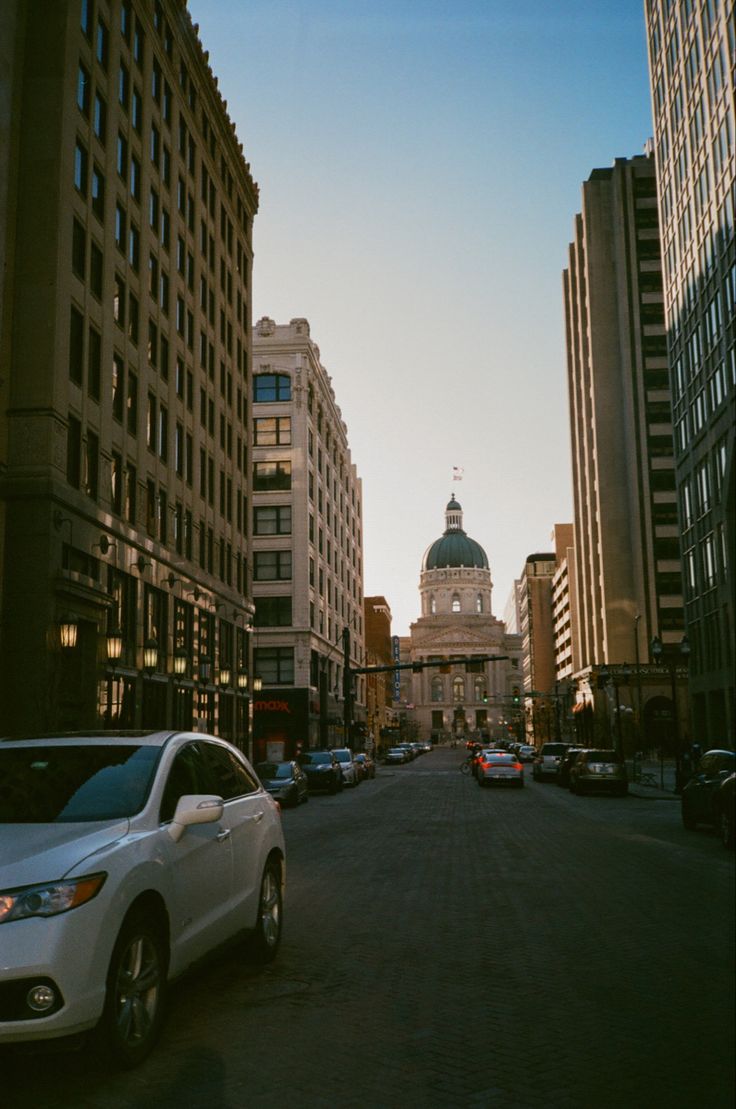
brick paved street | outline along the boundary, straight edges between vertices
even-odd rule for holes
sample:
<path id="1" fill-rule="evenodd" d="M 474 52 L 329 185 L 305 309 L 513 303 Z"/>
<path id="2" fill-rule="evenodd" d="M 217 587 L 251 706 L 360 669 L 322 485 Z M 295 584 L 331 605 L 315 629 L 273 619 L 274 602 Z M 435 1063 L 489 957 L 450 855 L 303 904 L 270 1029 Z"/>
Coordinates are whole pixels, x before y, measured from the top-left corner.
<path id="1" fill-rule="evenodd" d="M 687 834 L 681 827 L 677 799 L 575 797 L 554 785 L 532 783 L 529 768 L 525 790 L 481 789 L 457 770 L 463 751 L 435 751 L 407 766 L 380 769 L 376 780 L 284 813 L 288 853 L 288 915 L 283 949 L 275 965 L 260 973 L 231 952 L 174 989 L 168 1026 L 156 1054 L 138 1071 L 111 1076 L 86 1052 L 2 1056 L 3 1103 L 86 1109 L 183 1109 L 319 1109 L 587 1109 L 650 1106 L 715 1109 L 733 1105 L 734 859 L 707 830 Z"/>

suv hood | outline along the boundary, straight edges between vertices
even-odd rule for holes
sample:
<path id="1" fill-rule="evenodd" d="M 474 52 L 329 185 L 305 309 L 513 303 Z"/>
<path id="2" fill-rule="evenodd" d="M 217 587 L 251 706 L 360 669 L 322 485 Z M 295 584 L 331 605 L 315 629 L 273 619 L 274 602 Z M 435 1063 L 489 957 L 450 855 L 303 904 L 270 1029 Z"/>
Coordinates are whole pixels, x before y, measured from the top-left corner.
<path id="1" fill-rule="evenodd" d="M 82 864 L 86 858 L 102 850 L 128 833 L 130 821 L 117 819 L 107 822 L 56 824 L 0 824 L 0 889 L 7 889 L 60 879 Z"/>

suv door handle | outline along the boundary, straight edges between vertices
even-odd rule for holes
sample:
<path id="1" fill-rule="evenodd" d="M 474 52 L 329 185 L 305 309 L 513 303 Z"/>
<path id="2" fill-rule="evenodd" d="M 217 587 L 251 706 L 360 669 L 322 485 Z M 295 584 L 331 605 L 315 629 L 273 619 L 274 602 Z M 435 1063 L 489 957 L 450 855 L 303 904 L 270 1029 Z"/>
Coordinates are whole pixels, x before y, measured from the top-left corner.
<path id="1" fill-rule="evenodd" d="M 231 834 L 231 829 L 224 829 L 217 833 L 216 838 L 217 842 L 222 842 L 229 838 Z"/>
<path id="2" fill-rule="evenodd" d="M 264 818 L 264 814 L 262 811 L 255 814 L 251 817 L 251 820 L 256 823 L 260 822 Z"/>

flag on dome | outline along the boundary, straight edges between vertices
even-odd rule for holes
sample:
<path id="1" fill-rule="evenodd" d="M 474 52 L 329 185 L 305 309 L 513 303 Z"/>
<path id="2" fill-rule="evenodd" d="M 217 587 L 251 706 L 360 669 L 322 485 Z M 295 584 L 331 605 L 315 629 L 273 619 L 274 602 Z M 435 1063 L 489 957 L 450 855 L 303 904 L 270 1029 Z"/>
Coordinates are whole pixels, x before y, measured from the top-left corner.
<path id="1" fill-rule="evenodd" d="M 453 480 L 462 480 L 464 469 L 461 467 L 453 466 L 452 476 Z"/>

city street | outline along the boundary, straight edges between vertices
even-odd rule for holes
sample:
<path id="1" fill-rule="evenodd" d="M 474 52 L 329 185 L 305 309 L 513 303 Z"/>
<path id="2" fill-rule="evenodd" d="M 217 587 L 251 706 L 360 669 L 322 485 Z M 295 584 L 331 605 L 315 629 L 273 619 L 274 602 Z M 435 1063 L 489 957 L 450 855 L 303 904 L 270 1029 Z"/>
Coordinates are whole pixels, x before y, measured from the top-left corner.
<path id="1" fill-rule="evenodd" d="M 578 798 L 553 784 L 533 783 L 528 765 L 525 789 L 483 789 L 458 770 L 464 750 L 434 750 L 408 765 L 378 769 L 377 778 L 333 797 L 320 795 L 283 815 L 288 850 L 286 924 L 281 954 L 273 965 L 259 972 L 232 950 L 173 988 L 163 1040 L 147 1063 L 134 1072 L 108 1073 L 88 1051 L 0 1055 L 4 1102 L 82 1109 L 271 1109 L 455 1109 L 582 1109 L 648 1106 L 719 1109 L 733 1105 L 734 858 L 710 831 L 687 832 L 681 827 L 678 798 Z"/>

